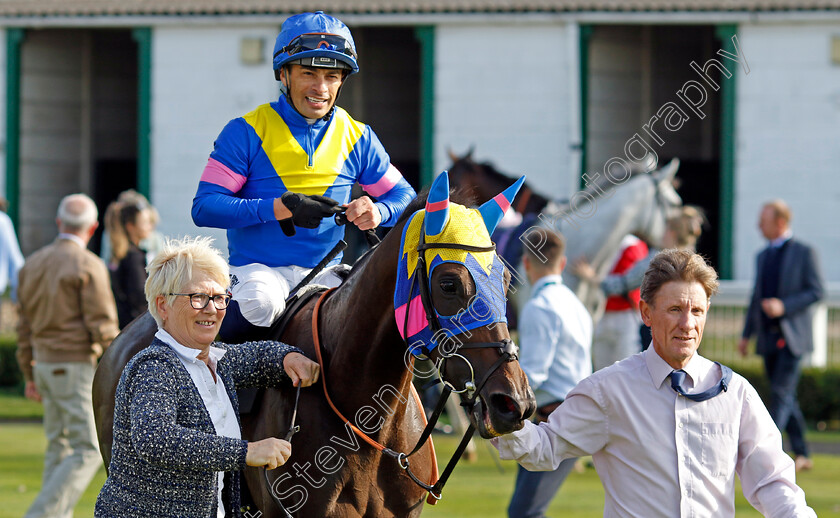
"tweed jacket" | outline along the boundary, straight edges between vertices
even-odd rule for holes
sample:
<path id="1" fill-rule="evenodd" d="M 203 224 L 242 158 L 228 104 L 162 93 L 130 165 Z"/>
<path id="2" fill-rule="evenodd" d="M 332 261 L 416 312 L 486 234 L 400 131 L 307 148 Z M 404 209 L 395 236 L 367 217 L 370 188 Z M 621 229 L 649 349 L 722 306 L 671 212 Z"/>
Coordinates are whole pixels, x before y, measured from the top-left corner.
<path id="1" fill-rule="evenodd" d="M 824 298 L 824 287 L 816 254 L 810 246 L 791 238 L 786 245 L 780 260 L 780 270 L 778 296 L 785 306 L 785 313 L 780 320 L 783 335 L 792 353 L 797 356 L 813 351 L 812 326 L 814 303 Z M 750 303 L 747 312 L 742 337 L 749 338 L 757 334 L 756 353 L 762 355 L 775 348 L 762 324 L 761 317 L 761 299 L 766 298 L 762 293 L 762 274 L 768 251 L 766 247 L 757 257 L 756 279 Z"/>
<path id="2" fill-rule="evenodd" d="M 217 511 L 217 471 L 226 471 L 222 498 L 227 517 L 240 517 L 240 472 L 246 465 L 247 441 L 216 435 L 210 416 L 192 379 L 175 353 L 168 345 L 156 338 L 151 345 L 132 358 L 123 371 L 116 391 L 112 456 L 107 480 L 96 501 L 95 516 L 120 518 L 151 517 L 215 518 Z M 288 352 L 301 352 L 297 348 L 278 342 L 251 342 L 240 345 L 212 344 L 228 351 L 217 363 L 217 374 L 225 386 L 238 419 L 238 404 L 235 389 L 257 386 L 277 386 L 290 380 L 283 369 L 283 360 Z"/>

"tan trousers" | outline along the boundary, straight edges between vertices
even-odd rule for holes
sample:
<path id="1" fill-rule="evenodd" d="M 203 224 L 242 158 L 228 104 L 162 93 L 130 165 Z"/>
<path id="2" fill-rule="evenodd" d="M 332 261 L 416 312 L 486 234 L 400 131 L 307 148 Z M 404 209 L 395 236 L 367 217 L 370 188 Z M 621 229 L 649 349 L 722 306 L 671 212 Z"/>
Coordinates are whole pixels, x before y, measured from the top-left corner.
<path id="1" fill-rule="evenodd" d="M 47 441 L 41 490 L 24 518 L 72 518 L 74 507 L 102 464 L 97 441 L 92 404 L 92 385 L 95 368 L 92 364 L 81 362 L 60 362 L 52 363 L 36 362 L 33 373 L 36 386 L 42 397 L 44 408 L 44 429 Z"/>

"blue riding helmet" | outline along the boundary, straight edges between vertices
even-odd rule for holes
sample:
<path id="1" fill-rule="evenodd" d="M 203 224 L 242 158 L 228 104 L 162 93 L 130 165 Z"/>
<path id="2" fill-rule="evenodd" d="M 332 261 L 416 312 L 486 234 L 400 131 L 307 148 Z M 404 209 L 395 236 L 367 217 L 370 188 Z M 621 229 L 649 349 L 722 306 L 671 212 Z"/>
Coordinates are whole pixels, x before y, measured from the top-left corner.
<path id="1" fill-rule="evenodd" d="M 342 21 L 319 10 L 314 13 L 303 13 L 290 17 L 282 24 L 281 31 L 276 40 L 273 56 L 273 67 L 276 72 L 289 63 L 328 68 L 342 68 L 350 70 L 349 75 L 359 71 L 355 45 L 349 28 Z"/>

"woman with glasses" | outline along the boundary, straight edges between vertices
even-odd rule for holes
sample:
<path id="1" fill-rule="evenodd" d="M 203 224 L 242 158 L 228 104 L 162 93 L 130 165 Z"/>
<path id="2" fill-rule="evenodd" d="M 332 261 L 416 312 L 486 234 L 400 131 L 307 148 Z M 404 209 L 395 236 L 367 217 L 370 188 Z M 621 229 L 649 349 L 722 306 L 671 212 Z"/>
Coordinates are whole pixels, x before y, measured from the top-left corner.
<path id="1" fill-rule="evenodd" d="M 233 299 L 221 335 L 230 342 L 245 336 L 260 336 L 283 312 L 287 295 L 317 265 L 344 236 L 345 229 L 334 222 L 334 214 L 344 211 L 348 221 L 362 230 L 393 226 L 416 193 L 390 161 L 389 155 L 370 126 L 357 121 L 335 103 L 346 79 L 359 71 L 356 48 L 349 28 L 339 19 L 319 11 L 293 15 L 283 23 L 274 47 L 273 66 L 275 79 L 281 82 L 282 95 L 274 102 L 263 104 L 249 113 L 230 121 L 217 137 L 193 201 L 192 218 L 199 227 L 226 228 L 233 285 Z M 333 287 L 341 283 L 341 254 L 311 282 Z M 353 185 L 360 184 L 367 194 L 351 201 Z"/>
<path id="2" fill-rule="evenodd" d="M 240 472 L 247 465 L 273 469 L 285 463 L 291 453 L 290 443 L 273 437 L 250 443 L 241 438 L 235 389 L 251 386 L 310 385 L 318 380 L 319 367 L 296 348 L 279 342 L 257 342 L 231 346 L 214 342 L 230 301 L 228 266 L 217 250 L 211 248 L 209 237 L 168 242 L 149 265 L 145 291 L 149 309 L 159 328 L 151 345 L 136 355 L 126 366 L 118 384 L 115 401 L 113 451 L 107 480 L 96 503 L 96 517 L 171 516 L 187 517 L 240 516 L 239 496 Z"/>

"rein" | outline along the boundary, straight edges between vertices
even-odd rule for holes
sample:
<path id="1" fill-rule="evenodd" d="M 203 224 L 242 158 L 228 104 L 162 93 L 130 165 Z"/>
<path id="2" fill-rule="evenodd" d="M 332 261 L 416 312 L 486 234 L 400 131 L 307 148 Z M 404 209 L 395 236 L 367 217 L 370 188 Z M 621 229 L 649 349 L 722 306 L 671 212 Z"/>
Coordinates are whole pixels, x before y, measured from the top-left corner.
<path id="1" fill-rule="evenodd" d="M 468 343 L 458 346 L 464 349 L 495 348 L 499 350 L 500 357 L 476 384 L 474 368 L 467 358 L 454 352 L 447 355 L 441 354 L 443 359 L 439 367 L 439 377 L 444 386 L 436 407 L 414 448 L 408 453 L 396 452 L 375 440 L 359 429 L 340 412 L 329 395 L 326 379 L 326 371 L 321 350 L 318 321 L 321 307 L 328 296 L 334 289 L 330 289 L 322 294 L 317 301 L 313 310 L 311 327 L 316 357 L 321 370 L 321 381 L 325 397 L 331 409 L 355 434 L 378 451 L 396 460 L 413 482 L 429 493 L 428 503 L 433 506 L 440 498 L 444 486 L 475 432 L 475 426 L 471 423 L 440 477 L 428 484 L 422 481 L 411 471 L 408 458 L 416 453 L 429 438 L 450 394 L 468 392 L 461 405 L 472 411 L 481 390 L 494 372 L 503 364 L 518 359 L 517 348 L 509 338 L 496 342 Z M 483 247 L 452 243 L 425 243 L 425 231 L 421 231 L 417 249 L 418 259 L 413 282 L 419 279 L 421 299 L 429 324 L 434 332 L 442 329 L 432 304 L 425 258 L 425 251 L 431 249 L 455 249 L 476 252 L 495 252 L 495 245 Z M 471 379 L 465 382 L 464 389 L 458 390 L 449 382 L 443 379 L 442 371 L 445 370 L 445 361 L 452 357 L 457 357 L 466 363 L 471 373 Z M 436 462 L 433 447 L 432 448 L 433 462 Z"/>
<path id="2" fill-rule="evenodd" d="M 295 424 L 299 400 L 300 392 L 302 385 L 299 383 L 297 387 L 290 427 L 283 439 L 290 443 L 293 436 L 300 430 L 300 426 Z M 269 489 L 269 493 L 276 504 L 284 514 L 286 518 L 293 518 L 287 509 L 277 496 L 275 496 L 272 486 L 267 474 L 267 468 L 263 467 L 263 475 L 266 485 Z"/>
<path id="3" fill-rule="evenodd" d="M 326 378 L 326 371 L 321 351 L 318 321 L 321 307 L 326 298 L 335 288 L 323 292 L 314 306 L 312 317 L 312 324 L 313 342 L 317 359 L 321 372 L 321 382 L 326 400 L 333 411 L 355 434 L 377 450 L 397 460 L 399 464 L 408 474 L 412 480 L 434 497 L 435 501 L 427 500 L 432 506 L 440 497 L 441 479 L 431 481 L 433 485 L 426 484 L 420 480 L 411 472 L 407 457 L 418 451 L 429 435 L 425 430 L 414 449 L 408 455 L 394 451 L 375 440 L 359 429 L 340 412 L 333 402 L 328 392 Z M 436 468 L 434 470 L 433 480 L 436 475 Z M 433 454 L 433 460 L 436 466 L 436 462 Z M 446 466 L 450 473 L 449 466 Z"/>

